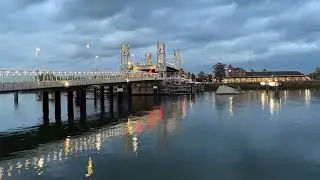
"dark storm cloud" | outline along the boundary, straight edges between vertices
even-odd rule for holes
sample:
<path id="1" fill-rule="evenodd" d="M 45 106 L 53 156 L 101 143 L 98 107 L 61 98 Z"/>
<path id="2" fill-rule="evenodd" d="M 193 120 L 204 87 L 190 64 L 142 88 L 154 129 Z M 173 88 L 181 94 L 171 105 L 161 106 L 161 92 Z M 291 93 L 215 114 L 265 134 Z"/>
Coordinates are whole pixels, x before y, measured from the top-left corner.
<path id="1" fill-rule="evenodd" d="M 247 61 L 249 52 L 252 54 L 252 61 L 262 64 L 267 61 L 272 63 L 274 59 L 284 62 L 296 61 L 310 58 L 313 62 L 315 52 L 319 51 L 320 41 L 320 3 L 315 0 L 203 0 L 194 1 L 178 0 L 173 1 L 169 0 L 156 1 L 140 0 L 52 0 L 15 0 L 0 2 L 0 25 L 1 39 L 0 50 L 4 59 L 18 59 L 12 62 L 25 62 L 32 65 L 35 47 L 41 47 L 43 63 L 58 68 L 62 64 L 70 64 L 70 68 L 83 68 L 92 62 L 92 57 L 99 55 L 102 64 L 116 68 L 119 63 L 119 49 L 122 42 L 130 44 L 133 52 L 139 57 L 143 57 L 144 53 L 149 51 L 155 53 L 155 45 L 157 40 L 162 40 L 166 42 L 170 59 L 174 48 L 180 49 L 183 60 L 185 66 L 191 68 L 199 64 L 211 64 L 222 60 L 228 62 L 237 62 Z M 18 48 L 20 56 L 14 54 Z M 90 49 L 85 48 L 86 44 L 90 44 Z"/>
<path id="2" fill-rule="evenodd" d="M 209 1 L 199 0 L 198 3 L 192 3 L 190 7 L 190 2 L 182 0 L 169 1 L 169 0 L 158 1 L 138 0 L 133 1 L 127 0 L 89 0 L 91 1 L 83 0 L 72 0 L 64 2 L 64 8 L 61 13 L 62 17 L 69 19 L 101 19 L 113 16 L 117 14 L 126 9 L 133 9 L 135 14 L 142 17 L 147 18 L 150 13 L 155 9 L 159 8 L 175 8 L 173 9 L 179 8 L 183 9 L 184 8 L 188 8 L 202 6 L 201 2 L 207 2 Z M 168 14 L 169 18 L 171 16 Z M 139 19 L 136 20 L 139 21 Z"/>

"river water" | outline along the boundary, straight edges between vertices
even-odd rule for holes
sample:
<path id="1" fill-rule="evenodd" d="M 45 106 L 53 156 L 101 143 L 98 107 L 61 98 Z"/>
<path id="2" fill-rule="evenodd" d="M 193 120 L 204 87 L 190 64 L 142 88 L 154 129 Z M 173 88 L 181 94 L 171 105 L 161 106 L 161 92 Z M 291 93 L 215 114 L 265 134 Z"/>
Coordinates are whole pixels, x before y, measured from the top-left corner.
<path id="1" fill-rule="evenodd" d="M 18 106 L 14 104 L 12 94 L 0 95 L 0 111 L 1 115 L 0 124 L 0 180 L 69 179 L 142 179 L 207 180 L 218 179 L 225 180 L 294 179 L 320 179 L 320 91 L 310 90 L 282 91 L 278 99 L 271 93 L 267 94 L 263 91 L 249 91 L 242 95 L 234 96 L 218 96 L 213 93 L 206 93 L 195 96 L 169 97 L 158 99 L 151 97 L 133 97 L 131 110 L 128 116 L 116 113 L 114 118 L 110 118 L 108 114 L 102 117 L 94 106 L 92 100 L 87 101 L 87 107 L 89 118 L 87 122 L 62 123 L 62 125 L 54 124 L 54 111 L 51 110 L 52 125 L 48 126 L 42 125 L 41 114 L 41 102 L 37 101 L 35 94 L 20 94 Z M 63 119 L 67 119 L 66 105 L 63 105 Z"/>

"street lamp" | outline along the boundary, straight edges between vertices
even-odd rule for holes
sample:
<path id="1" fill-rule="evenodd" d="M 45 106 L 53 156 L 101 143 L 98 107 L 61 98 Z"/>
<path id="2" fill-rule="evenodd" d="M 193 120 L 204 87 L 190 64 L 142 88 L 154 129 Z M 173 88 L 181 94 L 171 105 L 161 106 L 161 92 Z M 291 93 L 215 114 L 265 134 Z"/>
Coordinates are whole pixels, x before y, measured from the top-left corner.
<path id="1" fill-rule="evenodd" d="M 38 62 L 37 62 L 40 56 L 40 50 L 41 52 L 40 48 L 36 48 L 35 50 L 36 64 L 38 64 Z M 35 66 L 35 68 L 36 68 L 36 67 Z"/>
<path id="2" fill-rule="evenodd" d="M 95 66 L 97 72 L 98 70 L 98 56 L 95 56 Z M 89 43 L 84 46 L 89 50 L 87 51 L 91 54 L 90 52 L 92 52 L 88 49 L 91 49 L 91 45 Z M 90 61 L 89 63 L 92 64 L 90 63 L 92 61 L 90 59 L 92 58 L 89 59 Z M 92 68 L 93 68 L 93 67 L 92 66 Z"/>
<path id="3" fill-rule="evenodd" d="M 95 59 L 96 71 L 98 71 L 99 60 L 99 56 L 95 56 Z"/>
<path id="4" fill-rule="evenodd" d="M 39 63 L 38 60 L 39 62 L 40 52 L 41 51 L 40 48 L 36 48 L 35 51 L 35 59 L 36 57 L 35 66 L 34 68 L 36 69 L 33 71 L 38 72 L 40 72 L 40 67 L 38 70 L 37 67 Z M 37 81 L 41 80 L 39 78 L 39 74 L 37 74 L 36 77 L 36 81 Z"/>
<path id="5" fill-rule="evenodd" d="M 136 54 L 132 53 L 133 61 L 135 61 L 135 55 Z"/>

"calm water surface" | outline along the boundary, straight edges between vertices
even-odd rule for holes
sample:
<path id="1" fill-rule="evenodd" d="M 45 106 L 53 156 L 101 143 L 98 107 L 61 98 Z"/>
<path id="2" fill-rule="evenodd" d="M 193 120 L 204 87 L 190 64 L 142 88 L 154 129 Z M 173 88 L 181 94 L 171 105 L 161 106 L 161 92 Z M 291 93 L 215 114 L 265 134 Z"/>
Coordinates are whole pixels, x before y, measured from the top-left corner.
<path id="1" fill-rule="evenodd" d="M 99 107 L 95 108 L 92 101 L 88 100 L 88 113 L 90 117 L 87 122 L 63 123 L 62 125 L 52 124 L 48 126 L 41 125 L 41 102 L 36 101 L 35 95 L 25 94 L 19 96 L 19 105 L 13 105 L 13 94 L 0 95 L 0 111 L 1 115 L 0 124 L 0 180 L 35 179 L 159 179 L 190 179 L 194 180 L 215 179 L 227 180 L 240 179 L 264 179 L 268 180 L 273 179 L 320 179 L 320 91 L 308 90 L 300 91 L 282 91 L 279 99 L 264 92 L 248 92 L 242 95 L 234 96 L 217 96 L 213 93 L 205 93 L 192 97 L 186 96 L 182 97 L 155 99 L 151 97 L 135 97 L 132 103 L 130 113 L 126 113 L 128 107 L 122 107 L 121 112 L 115 112 L 115 119 L 106 114 L 102 117 L 98 112 Z M 66 108 L 64 104 L 63 118 L 66 119 Z"/>

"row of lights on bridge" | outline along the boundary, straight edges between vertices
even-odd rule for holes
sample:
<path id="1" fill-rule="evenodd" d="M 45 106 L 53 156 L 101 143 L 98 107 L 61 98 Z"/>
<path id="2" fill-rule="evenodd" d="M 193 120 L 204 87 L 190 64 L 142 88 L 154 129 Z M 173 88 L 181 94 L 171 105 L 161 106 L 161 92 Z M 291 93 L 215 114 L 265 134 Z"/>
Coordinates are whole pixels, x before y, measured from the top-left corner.
<path id="1" fill-rule="evenodd" d="M 53 75 L 57 74 L 62 75 L 68 75 L 72 74 L 72 75 L 76 74 L 83 75 L 116 75 L 131 74 L 148 74 L 144 72 L 25 72 L 27 71 L 23 72 L 15 71 L 17 72 L 10 72 L 0 73 L 0 75 L 38 75 L 45 74 L 43 75 L 49 74 L 53 74 Z"/>

